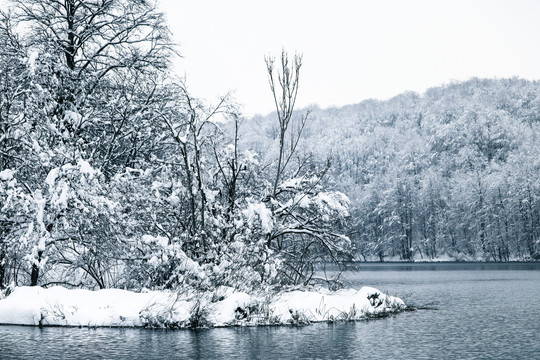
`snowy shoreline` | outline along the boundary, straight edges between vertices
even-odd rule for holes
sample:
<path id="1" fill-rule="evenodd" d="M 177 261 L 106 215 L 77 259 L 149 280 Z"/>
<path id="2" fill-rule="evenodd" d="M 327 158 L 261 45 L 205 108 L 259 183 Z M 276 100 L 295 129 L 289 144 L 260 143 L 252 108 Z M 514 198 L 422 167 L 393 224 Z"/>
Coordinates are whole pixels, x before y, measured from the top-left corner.
<path id="1" fill-rule="evenodd" d="M 372 287 L 363 287 L 359 290 L 347 289 L 332 292 L 325 290 L 297 290 L 275 294 L 251 295 L 224 287 L 212 292 L 197 294 L 161 291 L 135 292 L 117 289 L 107 289 L 95 291 L 78 289 L 72 290 L 58 286 L 45 289 L 40 287 L 18 287 L 8 296 L 0 300 L 0 325 L 61 326 L 92 327 L 134 327 L 181 328 L 243 326 L 272 325 L 302 325 L 316 322 L 354 320 L 361 320 L 406 309 L 405 303 L 399 298 L 387 295 Z"/>

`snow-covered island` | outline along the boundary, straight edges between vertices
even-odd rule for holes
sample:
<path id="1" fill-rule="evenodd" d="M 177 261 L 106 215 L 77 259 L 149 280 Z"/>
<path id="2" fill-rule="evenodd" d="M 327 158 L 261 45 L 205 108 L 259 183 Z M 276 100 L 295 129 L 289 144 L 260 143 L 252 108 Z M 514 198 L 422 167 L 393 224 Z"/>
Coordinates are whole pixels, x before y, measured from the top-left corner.
<path id="1" fill-rule="evenodd" d="M 0 324 L 31 325 L 37 326 L 142 327 L 155 327 L 178 328 L 271 325 L 302 325 L 314 322 L 352 320 L 360 320 L 404 310 L 405 304 L 401 299 L 384 294 L 372 287 L 363 287 L 358 290 L 346 289 L 333 292 L 322 290 L 298 290 L 263 296 L 256 296 L 224 287 L 204 294 L 159 291 L 137 292 L 115 289 L 107 289 L 96 291 L 77 289 L 70 290 L 59 286 L 49 288 L 35 287 L 18 287 L 8 296 L 0 300 Z"/>

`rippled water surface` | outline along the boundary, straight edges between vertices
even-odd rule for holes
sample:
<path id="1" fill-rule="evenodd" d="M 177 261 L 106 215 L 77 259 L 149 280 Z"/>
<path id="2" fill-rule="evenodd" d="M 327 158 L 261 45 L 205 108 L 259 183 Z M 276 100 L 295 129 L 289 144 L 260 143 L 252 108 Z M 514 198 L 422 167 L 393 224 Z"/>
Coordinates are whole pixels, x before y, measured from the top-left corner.
<path id="1" fill-rule="evenodd" d="M 306 358 L 333 359 L 460 359 L 483 358 L 512 359 L 540 359 L 540 266 L 523 264 L 475 267 L 440 264 L 421 266 L 412 265 L 361 266 L 359 272 L 345 274 L 351 287 L 371 286 L 402 298 L 407 302 L 427 309 L 403 313 L 390 318 L 353 323 L 319 324 L 298 328 L 290 327 L 226 328 L 221 329 L 168 331 L 164 330 L 132 329 L 42 328 L 13 326 L 0 326 L 0 359 L 36 358 L 49 359 L 111 359 L 163 359 L 167 358 L 190 359 L 283 359 Z"/>

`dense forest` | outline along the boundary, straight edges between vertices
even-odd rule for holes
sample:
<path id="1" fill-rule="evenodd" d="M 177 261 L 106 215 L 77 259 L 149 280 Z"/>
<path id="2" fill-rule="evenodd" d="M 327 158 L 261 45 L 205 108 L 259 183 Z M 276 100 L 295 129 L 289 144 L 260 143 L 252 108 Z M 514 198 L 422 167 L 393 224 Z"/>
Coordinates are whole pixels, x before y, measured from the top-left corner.
<path id="1" fill-rule="evenodd" d="M 351 198 L 351 219 L 349 234 L 355 246 L 357 260 L 379 260 L 444 259 L 502 261 L 540 258 L 540 83 L 515 78 L 494 80 L 473 79 L 430 89 L 423 94 L 405 93 L 386 101 L 370 100 L 339 108 L 319 109 L 313 106 L 301 145 L 305 158 L 310 158 L 312 163 L 320 164 L 330 160 L 331 164 L 326 181 Z M 256 116 L 244 129 L 249 132 L 250 146 L 260 150 L 272 145 L 276 136 L 276 129 L 269 116 Z"/>

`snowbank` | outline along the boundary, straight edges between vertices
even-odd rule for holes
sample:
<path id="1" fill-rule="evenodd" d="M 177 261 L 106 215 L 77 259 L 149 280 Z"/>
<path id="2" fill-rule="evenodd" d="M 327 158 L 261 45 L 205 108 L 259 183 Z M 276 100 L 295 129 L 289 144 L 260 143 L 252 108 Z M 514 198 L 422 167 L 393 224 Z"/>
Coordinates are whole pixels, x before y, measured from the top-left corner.
<path id="1" fill-rule="evenodd" d="M 358 320 L 378 314 L 397 311 L 406 307 L 401 299 L 386 295 L 374 288 L 364 287 L 359 290 L 348 289 L 335 292 L 321 291 L 294 291 L 264 296 L 255 296 L 240 292 L 236 292 L 230 288 L 221 288 L 211 293 L 200 294 L 196 295 L 161 291 L 139 293 L 116 289 L 94 291 L 56 287 L 46 289 L 39 287 L 18 287 L 7 297 L 0 301 L 0 324 L 34 325 L 139 327 L 146 326 L 178 328 L 208 326 L 304 324 L 323 321 Z"/>
<path id="2" fill-rule="evenodd" d="M 367 287 L 362 287 L 360 290 L 348 289 L 332 292 L 323 293 L 319 292 L 297 291 L 284 293 L 277 297 L 271 304 L 271 308 L 281 323 L 314 322 L 348 320 L 359 320 L 376 315 L 400 310 L 406 307 L 401 299 L 384 294 L 375 288 Z"/>

